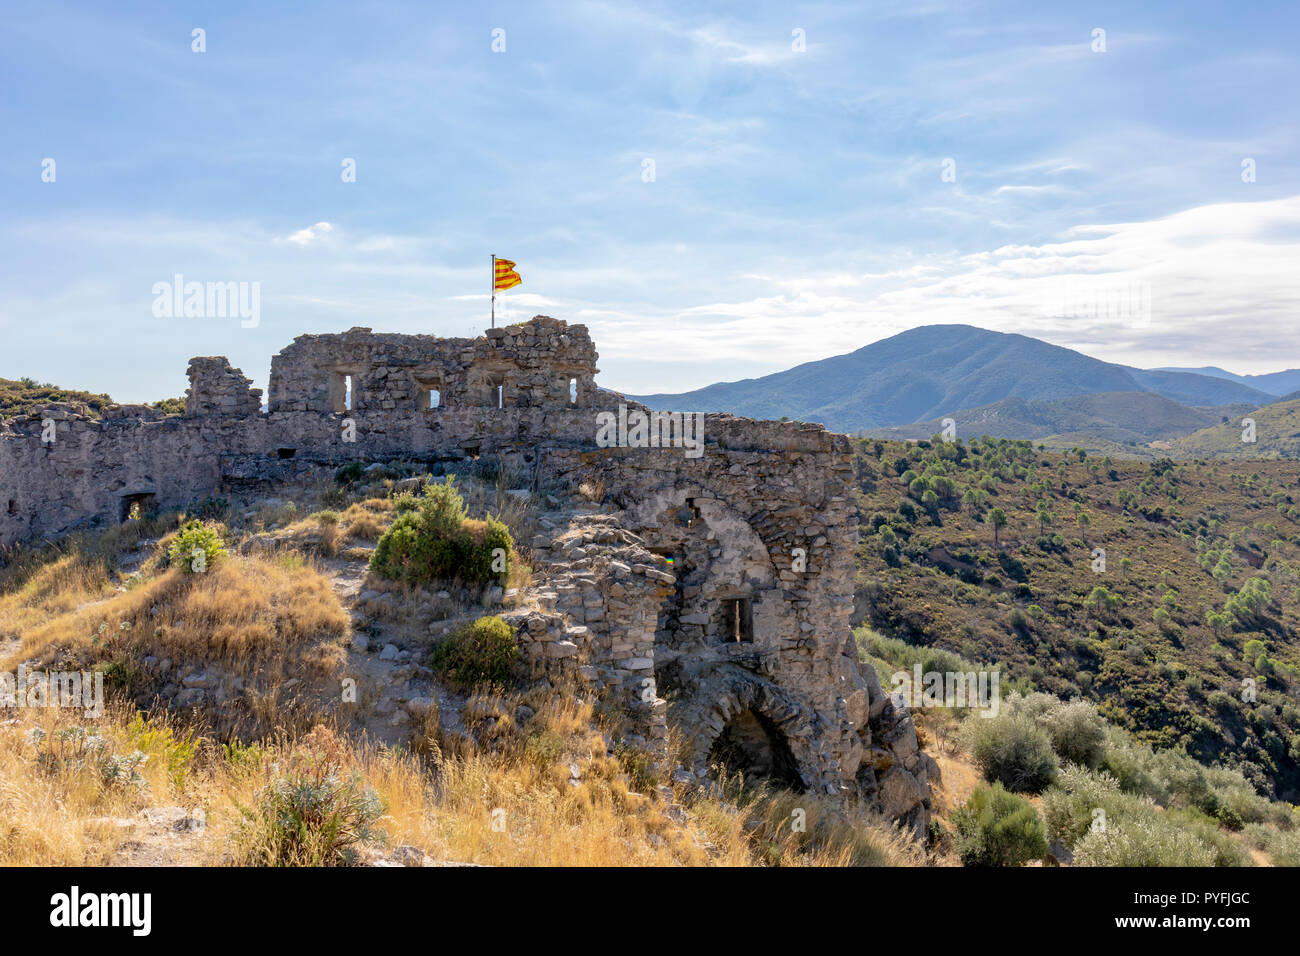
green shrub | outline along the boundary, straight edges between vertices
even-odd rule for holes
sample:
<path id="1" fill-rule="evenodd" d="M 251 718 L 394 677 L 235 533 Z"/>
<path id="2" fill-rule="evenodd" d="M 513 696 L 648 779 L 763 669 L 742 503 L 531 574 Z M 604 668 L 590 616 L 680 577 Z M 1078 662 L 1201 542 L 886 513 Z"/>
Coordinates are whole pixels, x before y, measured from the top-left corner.
<path id="1" fill-rule="evenodd" d="M 149 758 L 139 749 L 129 754 L 116 753 L 112 743 L 93 730 L 73 726 L 59 729 L 48 735 L 42 728 L 33 728 L 28 733 L 28 739 L 37 748 L 36 765 L 48 775 L 85 774 L 103 790 L 115 789 L 145 791 L 150 786 L 138 770 Z"/>
<path id="2" fill-rule="evenodd" d="M 1029 715 L 1014 713 L 1001 714 L 993 719 L 974 715 L 966 720 L 962 730 L 971 754 L 987 781 L 1001 783 L 1006 789 L 1016 792 L 1039 793 L 1055 779 L 1057 760 L 1049 738 Z"/>
<path id="3" fill-rule="evenodd" d="M 1105 773 L 1094 773 L 1078 766 L 1068 766 L 1061 771 L 1057 786 L 1050 788 L 1043 796 L 1043 812 L 1049 838 L 1071 848 L 1094 824 L 1097 809 L 1105 812 L 1106 818 L 1123 814 L 1125 810 L 1124 800 L 1140 801 L 1144 798 L 1121 794 L 1117 778 Z M 1154 803 L 1148 803 L 1154 812 Z"/>
<path id="4" fill-rule="evenodd" d="M 1154 812 L 1119 822 L 1110 820 L 1104 828 L 1088 831 L 1076 845 L 1074 853 L 1075 864 L 1081 866 L 1134 867 L 1213 866 L 1215 859 L 1214 851 L 1200 842 L 1195 835 L 1174 822 L 1165 819 L 1165 814 Z"/>
<path id="5" fill-rule="evenodd" d="M 322 763 L 310 771 L 296 771 L 278 778 L 257 793 L 254 808 L 241 808 L 244 819 L 239 837 L 246 862 L 252 865 L 273 866 L 344 866 L 355 862 L 357 845 L 366 842 L 385 842 L 385 834 L 374 825 L 386 811 L 385 803 L 373 789 L 365 785 L 358 773 L 345 777 L 337 767 Z"/>
<path id="6" fill-rule="evenodd" d="M 1006 791 L 999 782 L 990 787 L 982 786 L 974 791 L 965 805 L 954 813 L 953 820 L 958 830 L 957 849 L 964 866 L 1015 866 L 1046 855 L 1047 845 L 1043 823 L 1031 804 L 1022 797 Z"/>
<path id="7" fill-rule="evenodd" d="M 204 522 L 197 519 L 190 519 L 184 524 L 168 550 L 168 565 L 179 568 L 183 573 L 204 572 L 227 554 L 222 541 L 222 526 L 213 522 Z"/>
<path id="8" fill-rule="evenodd" d="M 1160 803 L 1168 802 L 1168 790 L 1150 769 L 1155 756 L 1149 747 L 1132 740 L 1121 728 L 1111 726 L 1107 730 L 1107 742 L 1102 767 L 1117 778 L 1123 791 L 1148 796 Z"/>
<path id="9" fill-rule="evenodd" d="M 1269 860 L 1274 866 L 1296 867 L 1300 865 L 1300 831 L 1292 830 L 1283 832 L 1271 827 L 1267 827 L 1260 824 L 1251 824 L 1245 830 L 1255 848 L 1264 850 L 1268 854 Z"/>
<path id="10" fill-rule="evenodd" d="M 465 687 L 472 687 L 484 683 L 506 685 L 519 655 L 519 649 L 513 629 L 498 616 L 486 616 L 462 626 L 435 645 L 430 661 L 432 669 L 448 680 Z"/>
<path id="11" fill-rule="evenodd" d="M 364 462 L 358 461 L 353 461 L 337 469 L 335 473 L 335 479 L 341 485 L 351 485 L 356 483 L 364 474 L 366 466 Z"/>
<path id="12" fill-rule="evenodd" d="M 1204 848 L 1211 852 L 1212 858 L 1210 866 L 1239 867 L 1253 865 L 1249 856 L 1230 833 L 1221 828 L 1217 821 L 1195 810 L 1175 810 L 1164 813 L 1164 820 L 1193 835 Z"/>
<path id="13" fill-rule="evenodd" d="M 548 769 L 558 762 L 564 752 L 565 742 L 563 736 L 552 730 L 538 730 L 530 735 L 526 740 L 524 749 L 525 757 L 537 767 L 544 770 Z"/>
<path id="14" fill-rule="evenodd" d="M 1091 768 L 1099 767 L 1105 755 L 1106 725 L 1092 704 L 1085 701 L 1077 700 L 1066 703 L 1060 703 L 1038 719 L 1039 725 L 1047 732 L 1054 750 L 1063 760 Z"/>
<path id="15" fill-rule="evenodd" d="M 449 475 L 443 483 L 428 485 L 426 495 L 418 501 L 418 508 L 407 505 L 379 540 L 371 560 L 370 569 L 382 577 L 418 585 L 433 580 L 459 579 L 478 584 L 507 577 L 514 555 L 514 542 L 505 524 L 492 515 L 485 521 L 468 520 L 463 498 L 455 487 L 453 478 Z"/>
<path id="16" fill-rule="evenodd" d="M 193 731 L 179 731 L 165 723 L 147 720 L 143 714 L 138 713 L 126 729 L 126 735 L 131 745 L 138 751 L 158 758 L 166 765 L 171 783 L 178 790 L 183 790 L 188 779 L 189 773 L 200 749 L 200 740 L 195 738 Z"/>

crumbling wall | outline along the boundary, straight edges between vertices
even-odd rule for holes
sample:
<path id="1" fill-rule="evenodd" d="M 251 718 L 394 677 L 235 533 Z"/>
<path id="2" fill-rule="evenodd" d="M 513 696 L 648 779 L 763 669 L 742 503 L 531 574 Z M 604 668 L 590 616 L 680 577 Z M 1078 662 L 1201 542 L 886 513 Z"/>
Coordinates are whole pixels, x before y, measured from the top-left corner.
<path id="1" fill-rule="evenodd" d="M 302 335 L 272 359 L 269 408 L 271 412 L 310 411 L 320 413 L 374 411 L 434 414 L 446 408 L 555 408 L 591 406 L 597 390 L 594 383 L 597 355 L 586 329 L 540 315 L 528 323 L 492 329 L 475 339 L 373 333 L 369 328 L 356 328 L 338 335 Z M 437 392 L 437 407 L 431 400 L 431 392 Z"/>
<path id="2" fill-rule="evenodd" d="M 237 369 L 233 368 L 225 357 L 197 357 L 190 360 L 188 375 L 190 385 L 186 393 L 186 417 L 220 415 L 255 415 L 261 412 L 261 389 L 251 388 L 252 382 Z"/>
<path id="3" fill-rule="evenodd" d="M 222 357 L 192 360 L 185 416 L 161 418 L 153 410 L 120 406 L 96 421 L 79 409 L 54 407 L 21 421 L 0 422 L 0 545 L 122 519 L 131 503 L 178 508 L 236 482 L 276 480 L 350 460 L 461 460 L 490 455 L 528 486 L 579 489 L 600 499 L 606 514 L 577 517 L 564 532 L 532 542 L 540 588 L 537 607 L 510 612 L 531 665 L 563 669 L 619 701 L 632 720 L 632 738 L 664 755 L 669 723 L 684 730 L 684 773 L 703 780 L 719 746 L 737 750 L 759 769 L 788 771 L 792 784 L 824 792 L 856 794 L 923 829 L 934 765 L 919 750 L 906 707 L 885 697 L 871 668 L 859 666 L 850 631 L 857 526 L 849 441 L 816 425 L 704 415 L 702 445 L 690 452 L 684 447 L 601 447 L 598 414 L 633 404 L 594 386 L 597 355 L 585 328 L 541 317 L 470 339 L 374 334 L 367 329 L 300 337 L 273 359 L 268 414 L 260 413 L 260 393 Z"/>
<path id="4" fill-rule="evenodd" d="M 248 439 L 247 426 L 232 428 L 211 427 L 177 417 L 137 416 L 110 407 L 99 420 L 66 408 L 48 407 L 27 418 L 10 421 L 0 443 L 0 545 L 60 535 L 77 529 L 116 524 L 128 515 L 130 505 L 137 502 L 145 508 L 180 508 L 218 490 L 222 483 L 222 447 Z"/>

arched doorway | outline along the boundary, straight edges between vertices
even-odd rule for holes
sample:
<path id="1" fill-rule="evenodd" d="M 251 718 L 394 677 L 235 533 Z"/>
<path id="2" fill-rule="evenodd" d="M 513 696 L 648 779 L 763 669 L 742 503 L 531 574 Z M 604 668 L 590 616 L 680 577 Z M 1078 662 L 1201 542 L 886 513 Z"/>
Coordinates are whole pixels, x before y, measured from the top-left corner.
<path id="1" fill-rule="evenodd" d="M 785 736 L 768 717 L 751 709 L 745 709 L 733 716 L 715 740 L 710 751 L 708 763 L 712 767 L 722 768 L 728 773 L 741 773 L 746 780 L 762 779 L 784 788 L 797 791 L 804 789 L 793 753 Z"/>

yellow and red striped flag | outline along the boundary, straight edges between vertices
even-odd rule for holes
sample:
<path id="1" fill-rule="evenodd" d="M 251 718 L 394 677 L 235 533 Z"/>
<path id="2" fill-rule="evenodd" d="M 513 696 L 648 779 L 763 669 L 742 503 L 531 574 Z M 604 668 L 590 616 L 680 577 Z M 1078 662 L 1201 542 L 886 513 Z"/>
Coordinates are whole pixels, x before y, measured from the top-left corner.
<path id="1" fill-rule="evenodd" d="M 495 258 L 494 263 L 494 291 L 504 291 L 522 283 L 522 279 L 515 270 L 516 263 L 507 259 Z"/>

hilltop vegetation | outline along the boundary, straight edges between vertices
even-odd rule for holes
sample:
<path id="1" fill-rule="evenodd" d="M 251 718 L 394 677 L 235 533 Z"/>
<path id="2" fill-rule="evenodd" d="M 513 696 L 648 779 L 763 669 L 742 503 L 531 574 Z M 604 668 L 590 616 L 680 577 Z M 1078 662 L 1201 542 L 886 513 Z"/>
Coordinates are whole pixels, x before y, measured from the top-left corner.
<path id="1" fill-rule="evenodd" d="M 1170 442 L 1169 454 L 1182 458 L 1207 458 L 1254 459 L 1300 458 L 1300 400 L 1291 399 L 1264 406 L 1239 416 L 1233 416 L 1228 422 L 1205 428 Z M 1243 427 L 1240 420 L 1249 416 L 1255 423 L 1255 443 L 1243 441 Z"/>
<path id="2" fill-rule="evenodd" d="M 105 406 L 113 404 L 110 395 L 65 389 L 48 383 L 38 383 L 33 379 L 24 377 L 18 380 L 0 379 L 0 418 L 12 418 L 28 415 L 42 407 L 57 402 L 77 402 L 86 404 L 96 417 Z"/>
<path id="3" fill-rule="evenodd" d="M 996 710 L 930 705 L 913 711 L 919 735 L 944 764 L 945 778 L 958 778 L 968 759 L 979 776 L 950 781 L 934 835 L 941 851 L 953 850 L 965 866 L 1013 866 L 1045 857 L 1060 863 L 1094 866 L 1241 866 L 1264 862 L 1277 866 L 1300 866 L 1300 816 L 1293 806 L 1264 798 L 1238 770 L 1206 767 L 1183 752 L 1155 749 L 1105 719 L 1093 703 L 1077 699 L 1065 701 L 1046 693 L 1009 691 L 1003 686 Z M 949 651 L 913 646 L 863 627 L 856 632 L 859 653 L 883 674 L 910 675 L 915 664 L 926 671 L 973 672 L 980 666 Z"/>
<path id="4" fill-rule="evenodd" d="M 29 415 L 53 403 L 79 403 L 87 406 L 92 417 L 99 417 L 105 407 L 116 404 L 108 394 L 61 388 L 49 383 L 39 383 L 27 376 L 18 380 L 0 379 L 0 418 L 17 418 Z M 185 410 L 185 399 L 181 397 L 165 399 L 148 404 L 166 414 L 183 414 Z"/>
<path id="5" fill-rule="evenodd" d="M 1181 749 L 1201 760 L 1238 768 L 1261 792 L 1294 799 L 1300 782 L 1300 649 L 1295 638 L 1300 619 L 1300 502 L 1296 464 L 1285 462 L 1158 461 L 1149 463 L 1042 451 L 1023 441 L 982 439 L 969 444 L 925 441 L 914 444 L 860 440 L 856 460 L 863 526 L 858 554 L 860 602 L 872 626 L 916 645 L 947 648 L 975 661 L 1002 664 L 1009 676 L 1063 698 L 1083 697 L 1096 701 L 1103 716 L 1159 749 Z"/>

